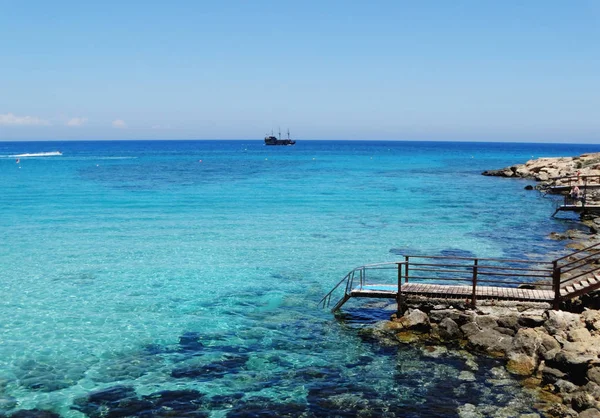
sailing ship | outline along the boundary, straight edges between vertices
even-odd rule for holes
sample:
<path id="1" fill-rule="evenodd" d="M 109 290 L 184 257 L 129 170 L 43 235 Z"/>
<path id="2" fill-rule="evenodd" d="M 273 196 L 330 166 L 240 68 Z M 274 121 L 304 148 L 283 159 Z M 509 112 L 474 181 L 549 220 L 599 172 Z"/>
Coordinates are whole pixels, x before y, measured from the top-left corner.
<path id="1" fill-rule="evenodd" d="M 265 141 L 265 145 L 295 145 L 296 141 L 290 139 L 290 134 L 288 128 L 287 135 L 287 139 L 281 139 L 281 132 L 279 132 L 279 137 L 275 137 L 271 131 L 271 135 L 267 135 L 264 140 Z"/>

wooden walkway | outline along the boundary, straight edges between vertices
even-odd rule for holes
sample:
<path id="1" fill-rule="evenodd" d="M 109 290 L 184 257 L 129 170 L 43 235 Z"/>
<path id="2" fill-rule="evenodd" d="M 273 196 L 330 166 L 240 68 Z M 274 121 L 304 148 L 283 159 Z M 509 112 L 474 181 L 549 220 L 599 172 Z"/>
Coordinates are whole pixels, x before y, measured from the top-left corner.
<path id="1" fill-rule="evenodd" d="M 350 298 L 381 298 L 396 299 L 399 307 L 405 299 L 415 296 L 434 299 L 459 299 L 470 302 L 474 307 L 478 300 L 516 301 L 531 302 L 550 302 L 556 310 L 562 302 L 585 294 L 600 288 L 600 243 L 551 261 L 519 260 L 442 256 L 406 255 L 402 261 L 375 264 L 358 267 L 349 272 L 334 288 L 321 299 L 320 304 L 324 307 L 330 307 L 332 297 L 338 299 L 332 311 L 339 310 Z"/>
<path id="2" fill-rule="evenodd" d="M 600 205 L 584 205 L 564 204 L 559 206 L 558 206 L 555 212 L 552 216 L 555 216 L 557 212 L 561 211 L 578 212 L 593 212 L 595 213 L 600 212 Z"/>
<path id="3" fill-rule="evenodd" d="M 555 296 L 552 290 L 529 289 L 485 286 L 478 286 L 476 290 L 476 295 L 477 299 L 515 301 L 552 302 Z M 472 295 L 472 287 L 463 285 L 447 285 L 420 283 L 407 283 L 402 286 L 402 293 L 411 296 L 422 296 L 430 298 L 471 299 Z M 351 297 L 384 298 L 396 299 L 398 294 L 396 285 L 386 285 L 370 284 L 359 288 L 352 289 L 351 293 Z"/>
<path id="4" fill-rule="evenodd" d="M 558 206 L 552 216 L 553 217 L 559 212 L 596 213 L 600 213 L 600 205 L 587 204 L 588 198 L 588 190 L 595 190 L 600 188 L 600 175 L 587 175 L 585 176 L 571 176 L 552 178 L 552 185 L 545 188 L 545 193 L 556 194 L 562 194 L 564 198 L 563 203 Z M 580 196 L 575 198 L 570 195 L 570 191 L 574 191 L 574 186 L 579 189 Z"/>
<path id="5" fill-rule="evenodd" d="M 546 193 L 553 194 L 557 194 L 568 193 L 572 188 L 572 186 L 568 185 L 558 185 L 556 186 L 550 186 L 544 189 L 543 189 Z M 589 184 L 587 185 L 578 185 L 579 189 L 581 190 L 596 189 L 600 188 L 600 184 Z"/>

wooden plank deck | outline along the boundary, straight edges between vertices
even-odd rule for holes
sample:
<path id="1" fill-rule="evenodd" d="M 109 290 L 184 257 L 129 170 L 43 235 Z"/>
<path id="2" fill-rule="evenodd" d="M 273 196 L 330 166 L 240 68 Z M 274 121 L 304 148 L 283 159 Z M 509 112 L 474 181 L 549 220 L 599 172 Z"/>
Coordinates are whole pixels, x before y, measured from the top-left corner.
<path id="1" fill-rule="evenodd" d="M 580 212 L 584 210 L 592 212 L 599 212 L 600 210 L 600 206 L 598 205 L 584 205 L 586 206 L 578 205 L 560 205 L 557 209 L 557 211 L 569 211 Z"/>
<path id="2" fill-rule="evenodd" d="M 476 291 L 477 299 L 486 299 L 524 301 L 551 302 L 554 298 L 554 292 L 551 290 L 529 289 L 486 286 L 478 286 Z M 447 285 L 416 283 L 403 283 L 401 290 L 403 294 L 442 298 L 469 299 L 472 297 L 472 286 L 460 285 Z M 397 285 L 371 284 L 373 285 L 366 285 L 361 288 L 356 288 L 351 291 L 351 297 L 388 298 L 396 299 L 397 293 Z"/>
<path id="3" fill-rule="evenodd" d="M 572 189 L 573 185 L 559 185 L 557 186 L 552 186 L 548 187 L 545 189 L 548 193 L 555 194 L 569 191 Z M 600 188 L 600 184 L 586 184 L 588 185 L 581 184 L 577 184 L 580 190 L 591 189 L 596 189 Z"/>

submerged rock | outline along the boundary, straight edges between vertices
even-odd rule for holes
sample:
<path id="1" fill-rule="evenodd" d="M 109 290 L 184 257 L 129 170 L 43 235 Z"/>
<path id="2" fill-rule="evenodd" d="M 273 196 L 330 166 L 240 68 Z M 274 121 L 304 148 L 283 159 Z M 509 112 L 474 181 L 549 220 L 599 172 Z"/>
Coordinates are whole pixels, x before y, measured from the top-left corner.
<path id="1" fill-rule="evenodd" d="M 299 403 L 276 403 L 263 398 L 251 398 L 251 399 L 235 407 L 227 413 L 226 418 L 262 417 L 267 418 L 290 417 L 295 417 L 302 416 L 306 413 L 307 405 Z"/>
<path id="2" fill-rule="evenodd" d="M 176 390 L 172 391 L 162 391 L 143 397 L 143 402 L 147 402 L 151 404 L 153 416 L 208 416 L 207 412 L 201 412 L 197 410 L 202 407 L 205 395 L 195 390 Z M 195 413 L 192 415 L 189 413 Z"/>
<path id="3" fill-rule="evenodd" d="M 209 417 L 208 413 L 203 410 L 204 394 L 194 390 L 163 391 L 139 398 L 131 386 L 115 386 L 102 390 L 93 392 L 83 397 L 76 399 L 72 408 L 77 410 L 92 418 L 119 417 Z"/>
<path id="4" fill-rule="evenodd" d="M 51 392 L 67 388 L 76 384 L 83 377 L 86 370 L 86 365 L 75 362 L 71 364 L 65 363 L 51 363 L 39 362 L 35 360 L 29 359 L 16 364 L 14 373 L 18 380 L 19 384 L 31 390 L 45 392 Z"/>
<path id="5" fill-rule="evenodd" d="M 200 334 L 196 332 L 185 332 L 179 339 L 179 346 L 181 351 L 193 352 L 202 350 L 204 346 L 200 341 Z"/>
<path id="6" fill-rule="evenodd" d="M 10 418 L 60 418 L 60 415 L 51 411 L 43 410 L 34 409 L 30 410 L 20 410 L 10 415 Z"/>
<path id="7" fill-rule="evenodd" d="M 249 358 L 248 354 L 225 354 L 219 359 L 210 363 L 200 363 L 189 364 L 175 369 L 171 372 L 171 376 L 175 378 L 192 378 L 206 380 L 211 380 L 217 378 L 221 378 L 228 374 L 238 373 L 242 367 L 244 367 Z"/>
<path id="8" fill-rule="evenodd" d="M 485 416 L 478 410 L 477 406 L 476 406 L 472 404 L 466 404 L 459 407 L 458 407 L 457 411 L 459 418 L 484 418 Z"/>
<path id="9" fill-rule="evenodd" d="M 145 404 L 141 406 L 137 404 L 138 400 L 135 391 L 133 387 L 129 386 L 118 385 L 89 393 L 87 396 L 81 397 L 74 400 L 72 408 L 81 412 L 92 418 L 98 418 L 106 416 L 106 411 L 116 410 L 122 412 L 133 413 L 137 411 L 150 408 L 151 404 Z M 128 416 L 123 414 L 119 416 Z"/>

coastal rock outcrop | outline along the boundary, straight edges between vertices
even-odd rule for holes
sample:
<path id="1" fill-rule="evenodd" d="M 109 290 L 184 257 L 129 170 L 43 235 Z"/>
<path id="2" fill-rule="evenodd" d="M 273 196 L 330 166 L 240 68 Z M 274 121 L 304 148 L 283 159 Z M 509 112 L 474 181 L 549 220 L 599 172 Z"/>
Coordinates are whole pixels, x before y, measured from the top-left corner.
<path id="1" fill-rule="evenodd" d="M 488 176 L 511 177 L 533 179 L 537 181 L 546 181 L 552 178 L 561 177 L 572 175 L 579 171 L 581 175 L 595 175 L 600 174 L 600 153 L 590 153 L 575 157 L 567 157 L 541 158 L 530 160 L 523 164 L 515 165 L 501 169 L 491 170 L 486 170 L 482 174 Z"/>
<path id="2" fill-rule="evenodd" d="M 488 176 L 494 176 L 529 179 L 542 182 L 534 188 L 544 190 L 549 190 L 549 186 L 573 186 L 573 176 L 581 176 L 582 180 L 586 176 L 598 176 L 600 180 L 600 153 L 590 153 L 575 157 L 540 158 L 527 161 L 525 164 L 520 164 L 496 170 L 486 170 L 482 174 Z M 595 188 L 588 188 L 586 194 L 586 203 L 595 205 L 600 204 L 600 190 Z M 593 219 L 598 219 L 596 214 L 589 214 L 586 223 L 592 230 L 595 234 L 600 229 Z M 595 184 L 600 181 L 592 179 L 591 182 Z M 577 182 L 580 186 L 583 182 L 583 180 Z M 570 176 L 571 179 L 565 178 Z"/>
<path id="3" fill-rule="evenodd" d="M 395 317 L 378 327 L 378 338 L 392 339 L 404 343 L 443 344 L 449 347 L 462 348 L 488 356 L 504 359 L 506 368 L 511 374 L 541 382 L 543 397 L 558 400 L 563 405 L 553 405 L 551 401 L 545 412 L 546 416 L 594 417 L 600 410 L 600 312 L 591 309 L 580 313 L 552 310 L 533 304 L 524 307 L 509 303 L 497 306 L 482 306 L 477 309 L 456 305 L 419 306 L 418 302 L 412 302 L 411 307 L 402 315 Z"/>

